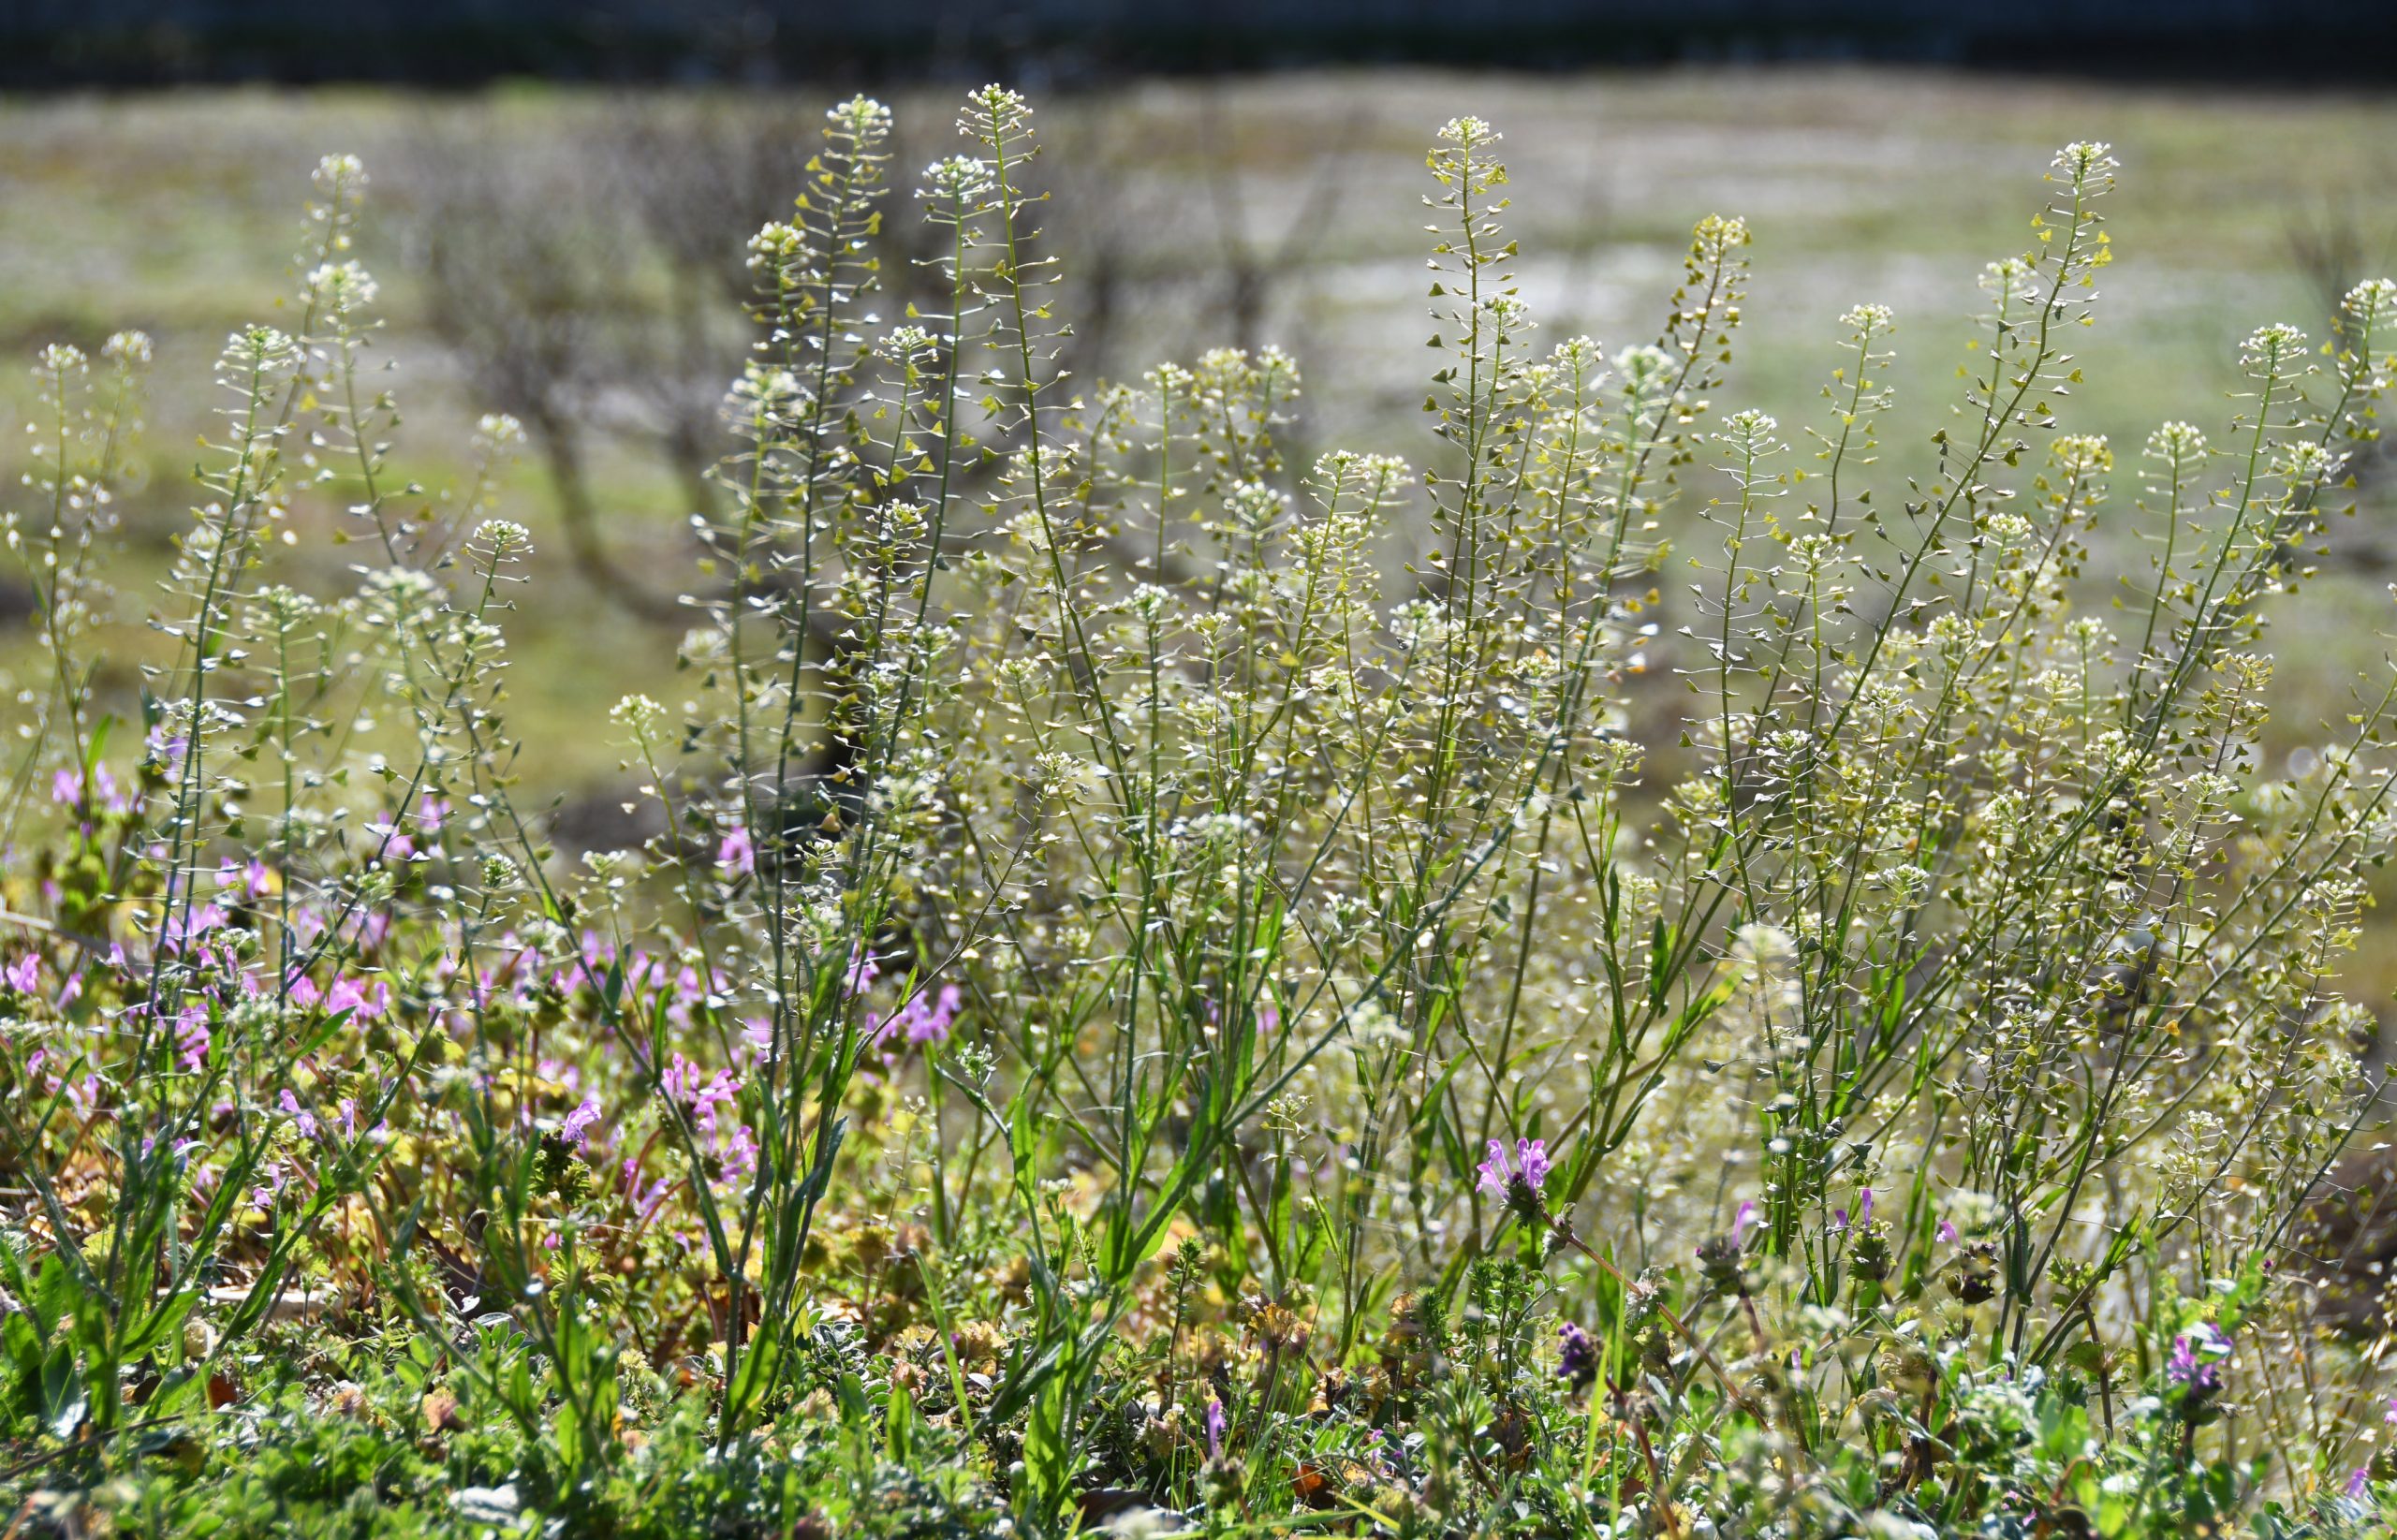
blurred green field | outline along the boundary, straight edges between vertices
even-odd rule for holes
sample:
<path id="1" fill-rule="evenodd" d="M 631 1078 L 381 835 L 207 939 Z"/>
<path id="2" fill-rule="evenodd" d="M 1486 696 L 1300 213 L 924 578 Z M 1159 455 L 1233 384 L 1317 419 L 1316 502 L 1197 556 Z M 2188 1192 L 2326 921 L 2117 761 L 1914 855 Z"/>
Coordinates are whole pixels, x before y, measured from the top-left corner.
<path id="1" fill-rule="evenodd" d="M 1919 465 L 1953 399 L 1982 263 L 2026 247 L 2049 154 L 2069 138 L 2110 139 L 2125 167 L 2109 213 L 2116 251 L 2067 426 L 2111 434 L 2125 460 L 2102 566 L 2145 563 L 2126 530 L 2138 440 L 2160 418 L 2187 418 L 2218 435 L 2233 409 L 2235 344 L 2258 323 L 2287 317 L 2322 336 L 2332 286 L 2388 267 L 2397 226 L 2397 100 L 2331 94 L 2254 94 L 1914 72 L 1768 70 L 1583 77 L 1350 72 L 1164 83 L 1042 100 L 1051 245 L 1063 257 L 1074 372 L 1122 375 L 1225 342 L 1286 345 L 1308 372 L 1301 452 L 1342 446 L 1423 455 L 1422 149 L 1442 120 L 1470 111 L 1505 132 L 1524 292 L 1551 339 L 1586 331 L 1611 346 L 1654 335 L 1691 221 L 1717 211 L 1751 221 L 1755 282 L 1726 406 L 1761 405 L 1792 431 L 1818 414 L 1840 311 L 1871 299 L 1899 311 L 1898 406 L 1882 435 L 1888 473 Z M 619 222 L 622 185 L 685 183 L 733 145 L 752 183 L 787 161 L 830 97 L 632 95 L 522 85 L 470 97 L 348 90 L 59 97 L 0 102 L 0 345 L 18 360 L 55 338 L 94 348 L 113 328 L 141 326 L 160 343 L 144 481 L 125 510 L 123 619 L 139 622 L 208 418 L 210 360 L 228 330 L 285 307 L 309 168 L 327 150 L 361 154 L 376 182 L 361 257 L 382 281 L 391 383 L 404 410 L 394 463 L 435 492 L 459 481 L 480 392 L 476 373 L 443 337 L 427 264 L 443 180 L 469 162 L 489 185 L 484 216 L 535 230 L 549 221 L 610 307 L 672 327 L 673 268 L 658 241 Z M 546 791 L 608 801 L 621 783 L 604 710 L 628 689 L 671 697 L 672 615 L 632 615 L 565 560 L 550 480 L 529 462 L 508 486 L 507 512 L 533 526 L 543 551 L 512 621 L 514 722 L 541 751 L 527 771 Z M 639 347 L 603 357 L 580 389 L 593 500 L 611 558 L 661 602 L 689 572 L 690 480 L 661 449 Z M 2397 475 L 2367 484 L 2365 516 L 2336 533 L 2327 576 L 2276 616 L 2290 738 L 2339 709 L 2348 678 L 2381 656 Z M 914 170 L 953 145 L 949 93 L 901 93 L 892 219 L 906 224 Z M 728 376 L 739 359 L 737 317 L 725 301 L 675 359 L 696 380 Z M 725 210 L 721 226 L 682 233 L 732 263 L 754 213 Z M 0 414 L 22 421 L 33 400 L 23 368 L 0 378 Z M 108 688 L 130 692 L 143 631 L 129 623 Z M 339 554 L 302 541 L 309 579 L 340 586 Z M 20 588 L 0 664 L 28 662 Z M 24 464 L 14 438 L 0 451 L 12 490 Z M 294 516 L 328 521 L 335 493 Z"/>

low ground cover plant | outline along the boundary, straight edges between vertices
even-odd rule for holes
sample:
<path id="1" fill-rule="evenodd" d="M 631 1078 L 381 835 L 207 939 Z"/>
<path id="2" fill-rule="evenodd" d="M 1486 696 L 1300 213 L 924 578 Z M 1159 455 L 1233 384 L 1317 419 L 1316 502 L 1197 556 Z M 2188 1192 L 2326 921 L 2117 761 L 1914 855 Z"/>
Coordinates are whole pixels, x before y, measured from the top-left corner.
<path id="1" fill-rule="evenodd" d="M 1876 442 L 1900 318 L 1860 301 L 1828 345 L 1821 402 L 1777 418 L 1743 404 L 1734 360 L 1750 241 L 1737 218 L 1701 220 L 1654 341 L 1544 340 L 1515 284 L 1496 131 L 1456 119 L 1429 154 L 1430 438 L 1419 462 L 1350 451 L 1285 462 L 1303 378 L 1282 352 L 1218 349 L 1118 384 L 1062 374 L 1028 104 L 994 86 L 966 98 L 961 152 L 894 188 L 881 106 L 836 108 L 790 214 L 751 241 L 756 351 L 729 391 L 673 704 L 628 697 L 608 722 L 663 830 L 636 850 L 553 851 L 507 718 L 505 611 L 538 559 L 497 495 L 518 425 L 484 419 L 475 482 L 444 494 L 402 480 L 359 234 L 367 174 L 343 155 L 319 166 L 288 315 L 228 341 L 222 403 L 137 699 L 111 706 L 96 671 L 114 627 L 103 561 L 148 358 L 138 333 L 40 355 L 46 410 L 11 524 L 51 667 L 12 707 L 0 997 L 0 1403 L 14 1533 L 168 1533 L 1783 1535 L 2373 1533 L 2397 1500 L 2379 1300 L 2328 1297 L 2315 1194 L 2375 1126 L 2376 1025 L 2338 982 L 2391 836 L 2389 671 L 2295 754 L 2266 755 L 2272 608 L 2297 588 L 2394 366 L 2397 284 L 2357 286 L 2330 340 L 2267 324 L 2242 349 L 2250 390 L 2212 432 L 2175 420 L 2133 447 L 2070 432 L 2074 338 L 2096 318 L 2115 157 L 2094 142 L 2058 153 L 2026 254 L 1989 264 L 1949 425 L 1927 445 Z M 2154 562 L 2110 582 L 2081 559 L 2098 519 L 2140 521 Z M 281 567 L 297 541 L 345 541 L 355 585 L 304 593 Z M 891 273 L 885 227 L 920 216 L 940 233 L 924 273 Z"/>

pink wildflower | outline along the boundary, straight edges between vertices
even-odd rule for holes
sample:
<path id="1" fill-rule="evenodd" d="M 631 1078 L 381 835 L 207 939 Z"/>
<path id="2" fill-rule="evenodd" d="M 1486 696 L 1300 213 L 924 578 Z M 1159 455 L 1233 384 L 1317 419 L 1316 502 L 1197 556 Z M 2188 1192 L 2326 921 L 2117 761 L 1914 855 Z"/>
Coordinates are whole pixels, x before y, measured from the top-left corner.
<path id="1" fill-rule="evenodd" d="M 723 1168 L 727 1177 L 735 1180 L 745 1179 L 756 1170 L 759 1147 L 749 1126 L 743 1123 L 735 1127 L 728 1141 L 723 1153 Z"/>
<path id="2" fill-rule="evenodd" d="M 161 941 L 167 948 L 179 950 L 222 926 L 226 917 L 223 910 L 213 902 L 200 904 L 186 915 L 179 914 L 169 918 L 162 932 Z"/>
<path id="3" fill-rule="evenodd" d="M 52 785 L 52 799 L 58 804 L 76 808 L 87 814 L 102 809 L 111 814 L 123 814 L 130 808 L 105 764 L 95 765 L 88 782 L 79 770 L 63 769 L 54 773 Z"/>
<path id="4" fill-rule="evenodd" d="M 303 1137 L 313 1138 L 316 1136 L 318 1125 L 315 1116 L 301 1107 L 293 1092 L 287 1087 L 280 1092 L 279 1102 L 282 1110 L 294 1119 Z"/>
<path id="5" fill-rule="evenodd" d="M 962 990 L 954 984 L 942 987 L 936 995 L 920 992 L 902 1009 L 891 1024 L 904 1030 L 907 1042 L 916 1045 L 946 1041 L 963 1005 Z"/>
<path id="6" fill-rule="evenodd" d="M 390 989 L 387 983 L 377 980 L 371 993 L 363 984 L 346 975 L 336 978 L 323 999 L 327 1014 L 351 1013 L 355 1020 L 370 1020 L 379 1019 L 389 1009 Z"/>
<path id="7" fill-rule="evenodd" d="M 1488 1142 L 1488 1157 L 1478 1167 L 1478 1189 L 1501 1198 L 1505 1196 L 1511 1173 L 1507 1156 L 1503 1141 L 1493 1139 Z"/>
<path id="8" fill-rule="evenodd" d="M 186 1072 L 196 1073 L 204 1067 L 212 1043 L 206 1010 L 198 1005 L 184 1009 L 177 1018 L 176 1039 L 179 1063 Z"/>
<path id="9" fill-rule="evenodd" d="M 660 1088 L 669 1100 L 684 1107 L 696 1125 L 712 1138 L 716 1131 L 716 1107 L 738 1100 L 740 1081 L 728 1070 L 720 1070 L 711 1078 L 702 1081 L 704 1071 L 677 1051 L 660 1078 Z"/>
<path id="10" fill-rule="evenodd" d="M 216 879 L 220 888 L 235 890 L 240 898 L 254 899 L 264 896 L 271 887 L 271 873 L 262 862 L 253 859 L 242 866 L 228 860 L 220 865 Z"/>
<path id="11" fill-rule="evenodd" d="M 1502 1198 L 1511 1197 L 1511 1183 L 1520 1180 L 1532 1195 L 1538 1194 L 1552 1167 L 1542 1140 L 1518 1139 L 1513 1164 L 1502 1140 L 1491 1139 L 1487 1143 L 1488 1158 L 1478 1167 L 1478 1189 Z"/>
<path id="12" fill-rule="evenodd" d="M 566 1143 L 580 1148 L 587 1142 L 589 1131 L 601 1118 L 602 1110 L 596 1098 L 586 1096 L 580 1106 L 567 1115 L 562 1126 L 561 1137 Z"/>

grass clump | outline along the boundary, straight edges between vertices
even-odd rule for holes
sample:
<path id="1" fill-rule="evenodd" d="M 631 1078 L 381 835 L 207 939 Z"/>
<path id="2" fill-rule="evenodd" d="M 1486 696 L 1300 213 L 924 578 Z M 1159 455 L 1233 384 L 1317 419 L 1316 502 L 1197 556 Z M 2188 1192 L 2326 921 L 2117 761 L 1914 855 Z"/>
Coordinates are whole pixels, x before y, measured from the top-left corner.
<path id="1" fill-rule="evenodd" d="M 291 329 L 245 328 L 223 354 L 224 421 L 154 622 L 176 648 L 121 718 L 90 687 L 110 613 L 96 561 L 140 399 L 140 339 L 44 354 L 43 458 L 9 535 L 34 579 L 51 675 L 21 695 L 7 881 L 6 1479 L 28 1533 L 1149 1533 L 1659 1534 L 2366 1533 L 2388 1504 L 2377 1306 L 2328 1308 L 2307 1202 L 2373 1114 L 2373 1019 L 2337 983 L 2389 840 L 2390 675 L 2282 772 L 2262 761 L 2272 606 L 2293 588 L 2392 371 L 2397 284 L 2358 286 L 2328 346 L 2269 325 L 2242 352 L 2249 389 L 2221 440 L 2167 422 L 2132 461 L 2065 422 L 2111 246 L 2098 212 L 2118 169 L 2104 144 L 2064 149 L 2028 254 L 1990 264 L 1950 426 L 1890 468 L 1875 436 L 1897 317 L 1854 307 L 1806 424 L 1730 406 L 1750 234 L 1737 218 L 1704 219 L 1653 343 L 1540 342 L 1514 281 L 1495 130 L 1455 119 L 1432 151 L 1430 453 L 1282 458 L 1302 376 L 1282 352 L 1221 350 L 1088 388 L 1060 374 L 1029 106 L 995 86 L 967 97 L 962 153 L 922 173 L 933 305 L 885 303 L 889 112 L 862 97 L 835 109 L 791 213 L 751 242 L 756 351 L 731 389 L 674 706 L 628 696 L 610 722 L 665 829 L 640 848 L 559 861 L 518 793 L 502 621 L 536 543 L 493 503 L 517 425 L 485 419 L 476 479 L 447 499 L 393 481 L 369 276 L 350 256 L 367 181 L 346 156 L 319 168 Z M 363 558 L 344 594 L 277 580 L 295 507 L 338 506 Z M 2093 607 L 2083 542 L 2127 500 L 2156 554 Z"/>

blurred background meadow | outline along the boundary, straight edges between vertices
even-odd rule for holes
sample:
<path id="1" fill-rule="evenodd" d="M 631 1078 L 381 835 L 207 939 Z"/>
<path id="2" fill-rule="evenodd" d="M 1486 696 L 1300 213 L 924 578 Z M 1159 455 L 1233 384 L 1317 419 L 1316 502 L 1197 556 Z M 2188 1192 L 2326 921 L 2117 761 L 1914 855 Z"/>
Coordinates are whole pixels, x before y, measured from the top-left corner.
<path id="1" fill-rule="evenodd" d="M 1061 263 L 1065 362 L 1082 390 L 1220 345 L 1285 347 L 1305 372 L 1292 462 L 1331 447 L 1420 454 L 1427 360 L 1421 147 L 1443 118 L 1474 112 L 1506 134 L 1524 292 L 1549 342 L 1585 332 L 1613 348 L 1655 334 L 1693 222 L 1712 213 L 1744 216 L 1755 234 L 1751 315 L 1722 404 L 1807 418 L 1831 376 L 1836 315 L 1867 300 L 1892 305 L 1899 318 L 1885 460 L 1928 464 L 1931 435 L 1949 419 L 1983 264 L 2030 246 L 2041 170 L 2063 138 L 2110 139 L 2123 164 L 2101 319 L 2078 352 L 2092 405 L 2063 416 L 2128 449 L 2167 418 L 2219 428 L 2234 409 L 2236 344 L 2260 316 L 2291 319 L 2319 339 L 2339 294 L 2397 256 L 2397 101 L 2365 84 L 2238 86 L 1976 71 L 1916 64 L 1715 64 L 1543 73 L 1406 66 L 1128 78 L 1040 96 L 1044 235 Z M 511 718 L 545 754 L 522 772 L 568 843 L 622 844 L 628 777 L 600 722 L 627 690 L 674 697 L 673 651 L 697 552 L 687 530 L 724 445 L 717 408 L 744 349 L 745 236 L 787 210 L 839 82 L 757 87 L 549 83 L 509 78 L 462 90 L 209 83 L 159 92 L 66 91 L 0 100 L 0 347 L 22 361 L 60 339 L 94 351 L 113 330 L 138 326 L 157 340 L 141 474 L 122 509 L 119 629 L 100 687 L 129 703 L 139 687 L 146 579 L 163 570 L 213 410 L 209 363 L 230 330 L 289 305 L 307 171 L 325 152 L 360 154 L 373 181 L 360 257 L 382 284 L 379 363 L 403 412 L 392 463 L 432 501 L 462 492 L 478 415 L 510 412 L 528 433 L 501 507 L 534 529 L 542 555 L 512 617 Z M 2272 617 L 2285 667 L 2276 729 L 2294 742 L 2345 711 L 2345 682 L 2384 652 L 2397 546 L 2397 470 L 2363 464 L 2359 512 L 2329 535 L 2318 579 Z M 897 186 L 954 146 L 954 88 L 929 81 L 895 86 Z M 2093 599 L 2148 565 L 2125 478 L 2085 577 Z M 22 577 L 0 578 L 0 668 L 32 662 Z M 339 528 L 341 497 L 333 488 L 292 500 L 293 529 Z M 22 367 L 0 375 L 0 412 L 20 422 L 37 417 L 34 377 Z M 930 231 L 894 203 L 898 248 L 929 254 Z M 12 486 L 30 462 L 18 436 L 0 449 Z M 337 563 L 328 541 L 299 539 L 301 559 Z M 892 273 L 893 304 L 919 279 Z"/>

